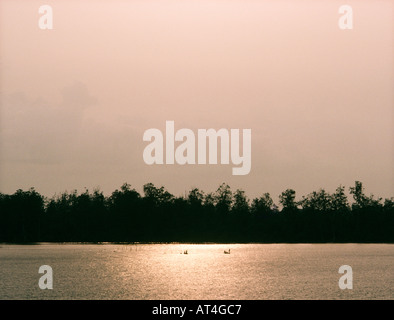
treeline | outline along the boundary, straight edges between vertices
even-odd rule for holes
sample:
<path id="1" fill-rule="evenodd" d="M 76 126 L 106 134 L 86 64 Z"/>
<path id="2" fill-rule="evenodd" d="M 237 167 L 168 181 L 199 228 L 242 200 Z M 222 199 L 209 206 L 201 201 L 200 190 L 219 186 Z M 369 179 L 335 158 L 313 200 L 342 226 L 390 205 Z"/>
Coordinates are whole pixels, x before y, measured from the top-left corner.
<path id="1" fill-rule="evenodd" d="M 297 202 L 295 190 L 288 189 L 279 195 L 279 205 L 275 204 L 268 192 L 250 201 L 242 190 L 232 191 L 228 185 L 223 184 L 213 193 L 206 193 L 196 188 L 191 190 L 186 196 L 176 197 L 162 187 L 158 188 L 151 183 L 144 185 L 142 196 L 127 183 L 107 197 L 99 190 L 83 192 L 79 194 L 75 191 L 70 193 L 66 192 L 49 199 L 45 198 L 32 188 L 28 191 L 18 190 L 12 195 L 0 194 L 0 242 L 246 242 L 307 242 L 311 243 L 332 242 L 394 242 L 394 198 L 384 200 L 365 195 L 362 183 L 357 181 L 354 187 L 350 187 L 349 191 L 354 200 L 350 205 L 344 187 L 340 186 L 331 194 L 322 189 L 304 196 Z"/>

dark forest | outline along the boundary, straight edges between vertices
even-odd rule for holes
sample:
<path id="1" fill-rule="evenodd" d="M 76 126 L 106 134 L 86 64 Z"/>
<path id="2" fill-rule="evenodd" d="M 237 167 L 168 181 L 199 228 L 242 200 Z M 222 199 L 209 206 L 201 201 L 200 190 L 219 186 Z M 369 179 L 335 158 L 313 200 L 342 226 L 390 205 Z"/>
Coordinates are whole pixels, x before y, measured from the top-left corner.
<path id="1" fill-rule="evenodd" d="M 19 243 L 50 242 L 190 242 L 245 243 L 249 242 L 268 243 L 329 243 L 333 242 L 380 243 L 394 243 L 394 198 L 384 199 L 365 195 L 362 182 L 356 181 L 354 186 L 349 188 L 349 196 L 345 192 L 345 187 L 340 186 L 331 194 L 322 189 L 309 194 L 296 201 L 296 191 L 288 189 L 280 193 L 277 205 L 268 192 L 250 201 L 243 190 L 232 191 L 230 187 L 224 183 L 214 192 L 206 193 L 196 188 L 189 191 L 187 195 L 178 197 L 171 194 L 163 187 L 158 188 L 151 183 L 144 185 L 142 195 L 126 183 L 106 197 L 100 190 L 77 192 L 65 192 L 50 198 L 43 197 L 33 188 L 27 191 L 19 190 L 10 195 L 0 193 L 0 242 Z"/>

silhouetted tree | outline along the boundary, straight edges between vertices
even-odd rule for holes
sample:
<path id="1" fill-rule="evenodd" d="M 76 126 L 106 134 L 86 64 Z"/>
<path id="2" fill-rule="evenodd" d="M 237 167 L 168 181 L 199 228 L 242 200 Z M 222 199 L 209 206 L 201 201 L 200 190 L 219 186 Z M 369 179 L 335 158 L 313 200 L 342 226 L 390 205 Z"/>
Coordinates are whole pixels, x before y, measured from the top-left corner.
<path id="1" fill-rule="evenodd" d="M 300 206 L 301 205 L 303 209 L 317 211 L 321 212 L 325 212 L 333 210 L 333 197 L 323 189 L 320 189 L 318 192 L 314 191 L 307 196 L 303 198 L 300 202 Z"/>
<path id="2" fill-rule="evenodd" d="M 332 196 L 332 206 L 334 211 L 341 212 L 345 212 L 349 210 L 349 205 L 347 197 L 345 193 L 345 187 L 343 186 L 339 186 L 336 190 L 336 191 Z"/>
<path id="3" fill-rule="evenodd" d="M 260 198 L 256 198 L 252 200 L 251 210 L 253 214 L 268 214 L 273 212 L 274 210 L 274 203 L 269 193 L 264 193 Z"/>
<path id="4" fill-rule="evenodd" d="M 239 189 L 237 189 L 233 196 L 234 198 L 233 202 L 232 211 L 233 212 L 237 214 L 245 214 L 249 213 L 249 200 L 246 196 L 244 191 Z"/>
<path id="5" fill-rule="evenodd" d="M 354 187 L 350 187 L 350 194 L 352 194 L 355 201 L 354 205 L 353 203 L 353 208 L 358 209 L 360 209 L 368 207 L 374 207 L 381 206 L 381 202 L 382 198 L 376 199 L 373 198 L 375 197 L 371 194 L 368 198 L 364 193 L 364 189 L 361 182 L 360 181 L 356 181 Z"/>
<path id="6" fill-rule="evenodd" d="M 223 213 L 227 213 L 230 211 L 232 204 L 232 193 L 231 189 L 228 184 L 222 183 L 219 187 L 216 192 L 215 197 L 216 209 L 217 207 L 218 212 Z"/>
<path id="7" fill-rule="evenodd" d="M 279 199 L 280 204 L 283 206 L 283 210 L 286 211 L 292 211 L 296 209 L 297 208 L 297 204 L 295 200 L 295 196 L 296 192 L 292 189 L 288 189 L 286 190 L 280 194 Z"/>
<path id="8" fill-rule="evenodd" d="M 33 187 L 27 191 L 19 189 L 12 195 L 7 195 L 1 194 L 0 199 L 1 202 L 0 207 L 0 225 L 0 241 L 13 242 L 33 242 L 39 239 L 41 231 L 41 217 L 44 212 L 44 197 L 39 194 Z"/>
<path id="9" fill-rule="evenodd" d="M 194 188 L 189 192 L 188 199 L 188 203 L 193 207 L 195 206 L 200 207 L 203 205 L 204 197 L 204 193 L 199 190 L 198 188 Z"/>

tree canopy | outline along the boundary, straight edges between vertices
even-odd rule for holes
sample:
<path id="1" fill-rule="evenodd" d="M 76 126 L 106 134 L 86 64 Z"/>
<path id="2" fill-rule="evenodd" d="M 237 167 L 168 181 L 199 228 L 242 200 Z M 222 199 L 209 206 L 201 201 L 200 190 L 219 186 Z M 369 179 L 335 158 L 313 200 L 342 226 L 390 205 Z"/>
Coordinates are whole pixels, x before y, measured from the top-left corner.
<path id="1" fill-rule="evenodd" d="M 106 197 L 98 188 L 92 192 L 86 190 L 80 194 L 76 191 L 62 193 L 51 198 L 45 198 L 32 188 L 26 191 L 19 190 L 10 195 L 0 193 L 0 242 L 248 242 L 390 242 L 394 242 L 394 198 L 384 199 L 365 195 L 363 184 L 357 180 L 354 186 L 349 188 L 349 194 L 354 200 L 350 204 L 344 186 L 339 186 L 333 194 L 322 189 L 314 191 L 297 201 L 295 189 L 287 189 L 278 196 L 278 206 L 268 192 L 250 200 L 243 190 L 232 191 L 229 185 L 222 183 L 214 193 L 207 193 L 197 188 L 190 190 L 187 195 L 177 197 L 168 192 L 163 186 L 157 187 L 151 183 L 144 184 L 142 195 L 126 183 Z"/>

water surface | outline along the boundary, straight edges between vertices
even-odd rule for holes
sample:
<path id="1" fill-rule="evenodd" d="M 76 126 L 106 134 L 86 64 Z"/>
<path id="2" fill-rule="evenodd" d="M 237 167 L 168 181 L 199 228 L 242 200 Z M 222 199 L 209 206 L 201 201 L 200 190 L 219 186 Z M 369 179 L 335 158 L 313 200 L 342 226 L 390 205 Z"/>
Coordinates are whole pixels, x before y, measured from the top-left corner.
<path id="1" fill-rule="evenodd" d="M 61 244 L 11 245 L 1 244 L 0 249 L 0 299 L 204 299 L 250 299 L 254 300 L 269 299 L 394 299 L 394 245 L 390 244 L 131 244 L 127 245 L 117 244 L 92 245 L 88 244 Z M 38 285 L 38 281 L 41 276 L 38 272 L 40 265 L 50 265 L 53 270 L 53 290 L 41 290 Z M 341 276 L 338 272 L 340 265 L 350 265 L 353 270 L 353 290 L 341 290 L 338 285 L 338 281 Z M 231 254 L 224 254 L 224 250 L 231 249 Z M 187 249 L 188 254 L 182 254 Z"/>

